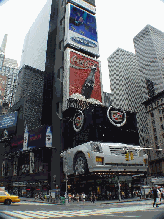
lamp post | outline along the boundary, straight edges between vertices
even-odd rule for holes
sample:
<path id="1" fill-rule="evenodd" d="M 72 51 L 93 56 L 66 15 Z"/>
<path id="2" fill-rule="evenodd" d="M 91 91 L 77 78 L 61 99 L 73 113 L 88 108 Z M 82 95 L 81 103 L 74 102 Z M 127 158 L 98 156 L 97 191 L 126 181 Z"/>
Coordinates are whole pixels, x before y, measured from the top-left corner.
<path id="1" fill-rule="evenodd" d="M 68 177 L 68 171 L 67 173 L 68 170 L 67 165 L 68 165 L 66 156 L 63 157 L 63 158 L 65 162 L 65 177 L 66 185 L 65 198 L 65 204 L 68 205 L 68 193 L 67 189 L 68 185 L 67 187 Z"/>

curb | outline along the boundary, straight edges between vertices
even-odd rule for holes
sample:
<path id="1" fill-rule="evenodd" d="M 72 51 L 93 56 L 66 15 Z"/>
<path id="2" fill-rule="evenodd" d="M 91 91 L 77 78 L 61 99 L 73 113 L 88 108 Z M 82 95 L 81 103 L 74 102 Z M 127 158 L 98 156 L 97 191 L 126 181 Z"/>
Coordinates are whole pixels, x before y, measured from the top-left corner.
<path id="1" fill-rule="evenodd" d="M 3 213 L 0 212 L 0 217 L 2 217 L 2 219 L 15 219 L 14 215 L 13 217 L 9 215 L 7 215 Z"/>

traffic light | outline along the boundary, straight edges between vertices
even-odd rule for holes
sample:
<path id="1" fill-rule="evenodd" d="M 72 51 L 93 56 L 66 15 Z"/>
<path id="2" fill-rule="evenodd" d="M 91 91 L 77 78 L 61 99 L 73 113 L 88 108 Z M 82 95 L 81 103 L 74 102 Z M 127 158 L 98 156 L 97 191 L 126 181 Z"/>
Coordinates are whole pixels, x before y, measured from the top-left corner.
<path id="1" fill-rule="evenodd" d="M 125 153 L 125 157 L 126 161 L 129 161 L 129 152 L 126 151 Z"/>
<path id="2" fill-rule="evenodd" d="M 130 159 L 133 160 L 134 160 L 133 152 L 130 152 Z"/>

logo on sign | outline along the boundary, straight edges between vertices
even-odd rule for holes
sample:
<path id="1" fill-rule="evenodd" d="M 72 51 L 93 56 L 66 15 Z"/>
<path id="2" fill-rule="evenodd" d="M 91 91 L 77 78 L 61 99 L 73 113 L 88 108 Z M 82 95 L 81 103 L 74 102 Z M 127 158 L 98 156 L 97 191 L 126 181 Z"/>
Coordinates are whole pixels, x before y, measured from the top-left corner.
<path id="1" fill-rule="evenodd" d="M 79 109 L 78 114 L 77 112 L 73 118 L 73 127 L 76 132 L 79 132 L 81 129 L 83 125 L 84 121 L 84 115 Z"/>
<path id="2" fill-rule="evenodd" d="M 107 116 L 111 123 L 116 126 L 119 127 L 123 126 L 126 122 L 126 113 L 124 112 L 125 111 L 114 109 L 111 105 L 107 111 Z"/>
<path id="3" fill-rule="evenodd" d="M 114 122 L 118 122 L 122 121 L 123 117 L 123 113 L 116 111 L 111 111 L 111 117 Z"/>
<path id="4" fill-rule="evenodd" d="M 90 41 L 83 38 L 77 37 L 71 37 L 71 40 L 77 43 L 78 44 L 80 44 L 87 47 L 91 47 L 94 48 L 98 46 L 94 43 Z"/>

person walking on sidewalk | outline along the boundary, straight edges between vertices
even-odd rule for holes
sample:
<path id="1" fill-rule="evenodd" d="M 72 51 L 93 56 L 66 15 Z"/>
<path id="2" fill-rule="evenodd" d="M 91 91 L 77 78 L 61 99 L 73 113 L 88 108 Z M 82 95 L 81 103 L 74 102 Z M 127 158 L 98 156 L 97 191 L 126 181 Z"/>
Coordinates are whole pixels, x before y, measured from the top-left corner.
<path id="1" fill-rule="evenodd" d="M 154 208 L 155 204 L 157 208 L 158 206 L 157 204 L 156 201 L 158 197 L 157 192 L 157 188 L 155 186 L 153 189 L 153 198 L 154 200 L 153 205 Z"/>
<path id="2" fill-rule="evenodd" d="M 94 193 L 92 195 L 92 202 L 94 203 L 96 199 L 96 197 Z"/>

